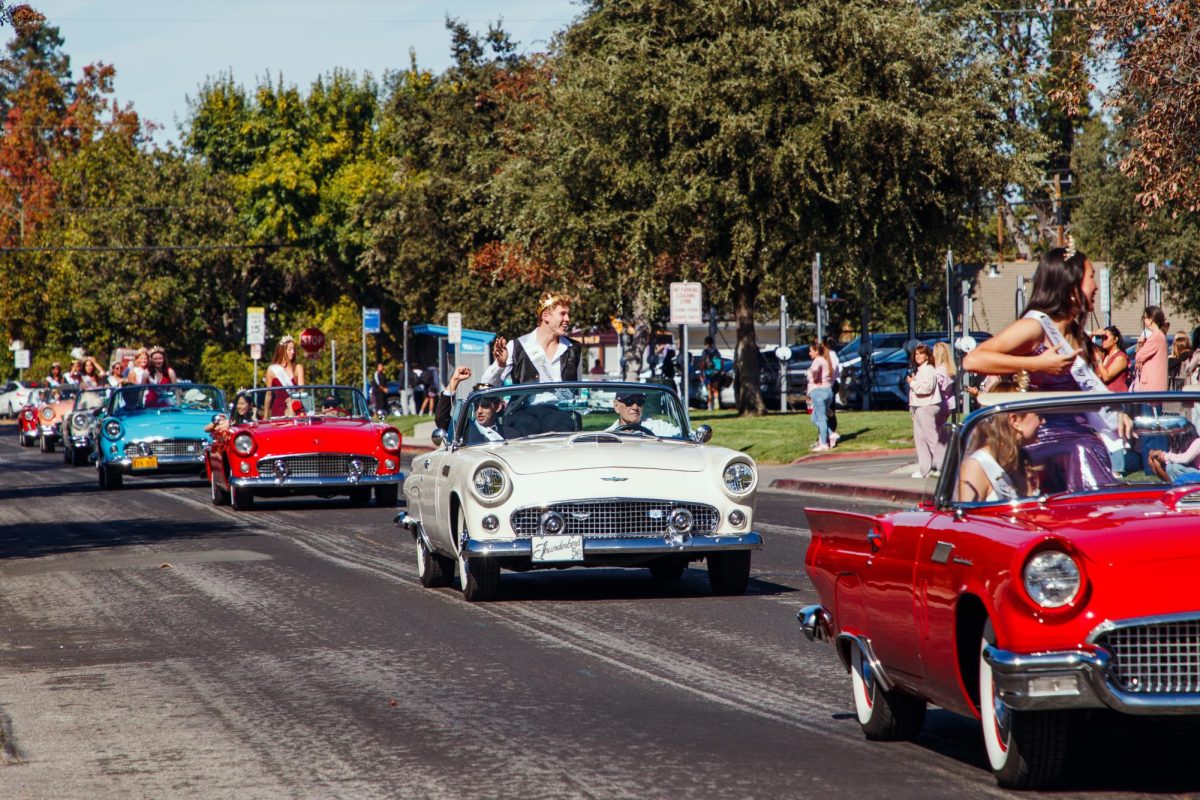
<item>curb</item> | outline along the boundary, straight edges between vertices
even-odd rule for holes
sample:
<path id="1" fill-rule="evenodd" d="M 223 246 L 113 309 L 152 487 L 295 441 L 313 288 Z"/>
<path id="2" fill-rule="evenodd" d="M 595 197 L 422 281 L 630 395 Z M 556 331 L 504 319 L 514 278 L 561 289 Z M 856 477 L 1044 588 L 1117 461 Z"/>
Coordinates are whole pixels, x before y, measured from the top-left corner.
<path id="1" fill-rule="evenodd" d="M 788 478 L 779 478 L 771 481 L 769 488 L 779 491 L 785 491 L 808 494 L 826 495 L 836 497 L 881 500 L 902 505 L 917 504 L 932 497 L 926 491 L 839 483 L 816 480 Z"/>
<path id="2" fill-rule="evenodd" d="M 834 461 L 893 456 L 916 455 L 916 448 L 905 448 L 901 449 L 881 449 L 857 451 L 827 452 L 815 453 L 801 457 L 791 462 L 791 464 L 802 464 L 820 461 Z"/>

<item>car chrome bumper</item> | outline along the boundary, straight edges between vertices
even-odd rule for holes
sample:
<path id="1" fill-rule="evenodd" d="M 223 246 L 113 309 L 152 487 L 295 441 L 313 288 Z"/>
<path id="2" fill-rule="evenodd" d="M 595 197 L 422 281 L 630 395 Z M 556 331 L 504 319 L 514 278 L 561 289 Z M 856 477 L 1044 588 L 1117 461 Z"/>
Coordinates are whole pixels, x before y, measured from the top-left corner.
<path id="1" fill-rule="evenodd" d="M 1104 648 L 1085 649 L 1029 654 L 1015 653 L 987 645 L 983 651 L 983 657 L 991 667 L 997 692 L 1006 705 L 1018 710 L 1038 710 L 1106 707 L 1122 713 L 1144 715 L 1200 714 L 1200 693 L 1132 693 L 1119 688 L 1107 680 L 1111 656 Z"/>
<path id="2" fill-rule="evenodd" d="M 627 555 L 682 554 L 761 549 L 763 542 L 761 535 L 752 531 L 747 533 L 724 535 L 695 535 L 679 537 L 665 536 L 595 538 L 583 537 L 584 556 Z M 530 539 L 492 540 L 471 538 L 467 540 L 463 556 L 469 558 L 495 556 L 532 556 L 532 544 Z"/>
<path id="3" fill-rule="evenodd" d="M 819 605 L 812 605 L 801 608 L 797 615 L 797 620 L 801 626 L 803 633 L 809 641 L 830 642 L 834 639 L 831 614 Z"/>
<path id="4" fill-rule="evenodd" d="M 159 474 L 195 472 L 204 469 L 203 453 L 192 456 L 157 456 L 157 467 L 149 469 L 132 469 L 132 459 L 127 458 L 107 460 L 102 462 L 105 466 L 114 467 L 120 467 L 123 473 L 134 476 Z"/>
<path id="5" fill-rule="evenodd" d="M 344 477 L 290 477 L 283 479 L 277 479 L 271 476 L 245 477 L 233 477 L 230 484 L 243 488 L 253 488 L 257 487 L 279 489 L 299 488 L 310 489 L 345 489 L 403 483 L 404 473 L 397 473 L 393 475 L 364 476 L 354 481 Z"/>

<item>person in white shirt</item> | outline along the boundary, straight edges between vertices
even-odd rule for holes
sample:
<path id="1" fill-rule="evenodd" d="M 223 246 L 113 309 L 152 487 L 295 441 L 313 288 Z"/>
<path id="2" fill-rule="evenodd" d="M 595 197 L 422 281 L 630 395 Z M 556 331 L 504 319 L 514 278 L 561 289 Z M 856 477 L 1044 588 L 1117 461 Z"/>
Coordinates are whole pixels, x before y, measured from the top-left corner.
<path id="1" fill-rule="evenodd" d="M 497 387 L 510 377 L 515 384 L 579 380 L 581 345 L 566 335 L 570 325 L 570 298 L 565 295 L 550 292 L 542 294 L 537 311 L 538 326 L 535 330 L 511 342 L 498 336 L 493 345 L 494 363 L 487 368 L 482 377 L 482 383 Z"/>
<path id="2" fill-rule="evenodd" d="M 924 478 L 939 469 L 944 456 L 945 446 L 937 432 L 937 418 L 941 405 L 941 396 L 930 348 L 923 343 L 917 345 L 913 352 L 913 357 L 916 367 L 915 372 L 906 378 L 909 388 L 909 405 L 913 423 L 914 442 L 918 458 L 918 470 L 911 475 L 915 478 Z"/>
<path id="3" fill-rule="evenodd" d="M 614 400 L 614 408 L 619 418 L 605 430 L 614 431 L 644 431 L 660 437 L 678 437 L 681 429 L 667 421 L 643 417 L 646 398 L 644 393 L 625 392 L 617 394 Z"/>

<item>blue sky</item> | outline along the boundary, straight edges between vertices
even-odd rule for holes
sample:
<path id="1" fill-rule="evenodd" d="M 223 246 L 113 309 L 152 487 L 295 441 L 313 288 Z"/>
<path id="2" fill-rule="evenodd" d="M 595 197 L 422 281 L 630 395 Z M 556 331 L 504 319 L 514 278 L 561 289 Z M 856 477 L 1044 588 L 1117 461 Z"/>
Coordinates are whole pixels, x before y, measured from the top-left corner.
<path id="1" fill-rule="evenodd" d="M 131 102 L 142 117 L 165 126 L 154 137 L 159 143 L 177 139 L 177 126 L 186 118 L 188 95 L 194 96 L 207 76 L 231 72 L 237 82 L 251 88 L 262 75 L 281 76 L 285 82 L 307 88 L 315 78 L 338 67 L 381 77 L 385 71 L 408 67 L 410 49 L 415 51 L 419 66 L 439 71 L 449 64 L 449 38 L 443 22 L 449 16 L 467 21 L 474 30 L 485 31 L 489 22 L 500 20 L 524 51 L 544 51 L 551 36 L 568 25 L 581 8 L 570 0 L 247 0 L 29 0 L 60 31 L 74 71 L 99 60 L 116 66 L 115 94 L 122 103 Z"/>

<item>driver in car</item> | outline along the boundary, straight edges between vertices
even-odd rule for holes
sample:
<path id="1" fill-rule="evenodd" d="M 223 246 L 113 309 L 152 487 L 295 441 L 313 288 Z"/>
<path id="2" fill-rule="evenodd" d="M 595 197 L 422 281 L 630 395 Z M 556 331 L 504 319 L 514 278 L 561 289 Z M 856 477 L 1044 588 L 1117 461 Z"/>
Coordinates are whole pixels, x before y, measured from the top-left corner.
<path id="1" fill-rule="evenodd" d="M 643 413 L 647 396 L 643 393 L 618 393 L 614 400 L 614 409 L 618 416 L 618 420 L 608 427 L 608 431 L 640 431 L 661 437 L 675 437 L 680 435 L 680 429 L 667 421 L 644 417 Z"/>

